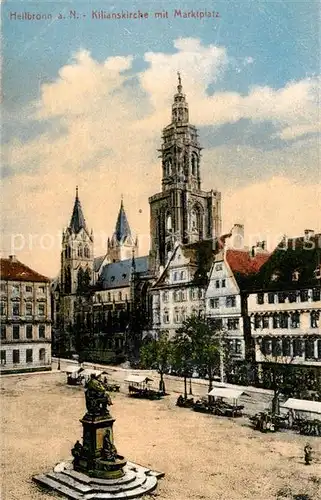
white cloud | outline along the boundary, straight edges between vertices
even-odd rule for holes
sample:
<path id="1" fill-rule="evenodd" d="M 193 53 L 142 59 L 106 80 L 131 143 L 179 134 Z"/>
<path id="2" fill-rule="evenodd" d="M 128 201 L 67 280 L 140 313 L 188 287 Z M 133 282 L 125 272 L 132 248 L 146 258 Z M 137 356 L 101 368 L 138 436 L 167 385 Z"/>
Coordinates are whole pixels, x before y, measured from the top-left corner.
<path id="1" fill-rule="evenodd" d="M 68 224 L 72 208 L 75 185 L 79 185 L 80 195 L 88 223 L 98 236 L 102 231 L 106 237 L 113 232 L 121 193 L 123 193 L 132 229 L 141 234 L 145 253 L 148 246 L 149 218 L 148 197 L 160 189 L 160 164 L 156 150 L 161 144 L 161 129 L 169 123 L 171 101 L 177 85 L 176 71 L 181 71 L 184 87 L 190 107 L 191 122 L 197 125 L 216 125 L 235 122 L 242 118 L 248 118 L 254 122 L 273 121 L 280 137 L 286 139 L 302 136 L 313 130 L 316 122 L 315 102 L 317 94 L 318 79 L 311 79 L 290 83 L 283 89 L 253 87 L 247 96 L 229 92 L 220 92 L 208 97 L 205 89 L 220 77 L 230 62 L 225 47 L 205 46 L 198 39 L 188 38 L 175 40 L 175 54 L 149 52 L 144 55 L 149 67 L 137 75 L 139 88 L 128 84 L 132 76 L 125 70 L 132 69 L 133 57 L 112 57 L 101 63 L 95 60 L 87 50 L 80 50 L 59 72 L 55 81 L 42 85 L 40 99 L 34 107 L 30 118 L 50 124 L 50 128 L 35 138 L 25 142 L 14 139 L 6 150 L 6 161 L 17 175 L 6 180 L 3 198 L 3 219 L 6 223 L 4 242 L 5 250 L 10 252 L 10 233 L 56 235 Z M 216 179 L 216 167 L 220 174 L 218 187 L 226 190 L 232 183 L 237 190 L 234 194 L 223 193 L 226 208 L 223 217 L 232 220 L 243 210 L 250 225 L 250 215 L 256 220 L 254 208 L 259 201 L 254 192 L 264 192 L 264 184 L 260 184 L 260 176 L 265 175 L 266 164 L 272 160 L 244 146 L 234 152 L 228 145 L 204 152 L 203 178 L 211 181 Z M 39 245 L 20 253 L 40 271 L 51 273 L 59 271 L 59 237 L 54 249 L 42 251 Z M 233 184 L 230 172 L 236 173 L 235 166 L 239 157 L 246 170 L 246 155 L 252 155 L 252 169 L 256 160 L 257 179 L 250 180 L 249 192 Z M 312 185 L 300 188 L 302 194 L 309 193 L 299 215 L 298 224 L 309 225 L 318 196 Z M 260 209 L 260 225 L 268 228 L 288 223 L 285 219 L 277 219 L 266 203 Z M 273 164 L 281 164 L 288 154 L 287 149 L 273 152 Z M 304 153 L 310 145 L 303 143 L 301 147 L 297 168 L 304 168 Z M 97 252 L 103 252 L 105 244 L 103 238 L 96 237 Z M 284 198 L 275 194 L 274 211 L 283 204 Z M 275 193 L 281 193 L 284 185 L 274 185 Z M 224 169 L 217 161 L 219 155 L 224 164 Z M 203 184 L 204 189 L 211 189 L 211 185 Z M 241 199 L 247 200 L 247 204 L 242 206 Z M 14 200 L 15 210 L 10 209 Z"/>

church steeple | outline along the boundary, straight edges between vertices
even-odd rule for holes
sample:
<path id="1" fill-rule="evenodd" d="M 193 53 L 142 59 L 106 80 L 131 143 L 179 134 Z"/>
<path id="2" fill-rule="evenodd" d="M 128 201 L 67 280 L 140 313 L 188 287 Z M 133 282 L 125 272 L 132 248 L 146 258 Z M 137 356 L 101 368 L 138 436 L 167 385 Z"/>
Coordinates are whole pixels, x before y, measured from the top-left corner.
<path id="1" fill-rule="evenodd" d="M 189 117 L 188 104 L 186 101 L 186 97 L 184 93 L 183 95 L 182 88 L 181 74 L 178 71 L 178 81 L 177 92 L 174 96 L 174 102 L 172 106 L 172 123 L 189 123 Z"/>
<path id="2" fill-rule="evenodd" d="M 61 276 L 60 280 L 63 293 L 67 295 L 72 295 L 77 293 L 81 288 L 85 280 L 87 284 L 91 283 L 93 279 L 93 232 L 88 230 L 79 198 L 78 187 L 77 185 L 73 210 L 70 223 L 67 229 L 63 231 L 61 258 Z M 70 304 L 70 311 L 72 310 Z"/>
<path id="3" fill-rule="evenodd" d="M 151 236 L 150 267 L 156 269 L 160 266 L 164 266 L 176 243 L 186 244 L 216 237 L 220 234 L 221 216 L 220 193 L 212 191 L 204 192 L 201 186 L 201 148 L 196 127 L 189 123 L 189 109 L 183 89 L 181 74 L 178 72 L 178 84 L 171 110 L 171 122 L 163 129 L 161 150 L 160 148 L 162 164 L 162 192 L 156 194 L 149 199 L 151 211 Z"/>
<path id="4" fill-rule="evenodd" d="M 88 232 L 87 229 L 81 205 L 78 194 L 78 186 L 76 186 L 76 194 L 73 211 L 69 227 L 70 230 L 76 234 L 83 228 L 84 229 Z"/>
<path id="5" fill-rule="evenodd" d="M 108 251 L 109 257 L 111 261 L 117 261 L 126 259 L 131 257 L 131 253 L 134 248 L 137 252 L 137 239 L 135 240 L 132 235 L 126 213 L 124 208 L 123 197 L 121 195 L 121 202 L 116 223 L 115 230 L 111 239 L 112 240 L 108 240 Z"/>
<path id="6" fill-rule="evenodd" d="M 119 211 L 115 228 L 115 231 L 113 236 L 117 242 L 122 243 L 131 238 L 131 232 L 130 228 L 124 207 L 123 200 L 123 196 L 121 196 L 121 203 Z"/>
<path id="7" fill-rule="evenodd" d="M 171 123 L 163 129 L 163 141 L 161 149 L 163 169 L 163 176 L 162 181 L 163 191 L 173 188 L 189 189 L 197 192 L 201 189 L 200 166 L 200 153 L 201 149 L 198 139 L 197 128 L 189 123 L 189 109 L 183 89 L 181 75 L 178 71 L 178 79 L 177 92 L 174 96 L 174 101 L 172 105 L 172 110 Z"/>

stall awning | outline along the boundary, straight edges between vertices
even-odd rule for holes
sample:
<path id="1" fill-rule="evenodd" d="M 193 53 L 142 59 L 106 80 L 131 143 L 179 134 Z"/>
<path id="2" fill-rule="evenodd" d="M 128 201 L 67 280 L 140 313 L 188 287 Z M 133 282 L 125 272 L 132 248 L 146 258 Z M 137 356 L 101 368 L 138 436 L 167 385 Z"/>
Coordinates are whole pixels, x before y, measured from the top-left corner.
<path id="1" fill-rule="evenodd" d="M 294 410 L 307 412 L 316 413 L 321 415 L 321 402 L 316 401 L 304 400 L 291 398 L 281 405 L 281 407 Z"/>
<path id="2" fill-rule="evenodd" d="M 97 376 L 101 375 L 103 372 L 98 370 L 90 369 L 87 368 L 83 370 L 82 375 L 86 377 L 90 377 L 93 374 Z"/>
<path id="3" fill-rule="evenodd" d="M 224 398 L 233 399 L 237 399 L 242 395 L 244 391 L 227 388 L 221 387 L 214 387 L 208 394 L 208 396 L 220 397 Z"/>
<path id="4" fill-rule="evenodd" d="M 70 374 L 79 372 L 83 370 L 81 367 L 72 365 L 71 366 L 67 366 L 65 370 L 64 369 L 65 373 L 70 373 Z"/>
<path id="5" fill-rule="evenodd" d="M 150 381 L 152 381 L 153 380 L 148 377 L 136 375 L 129 375 L 125 380 L 125 382 L 138 383 L 142 383 Z"/>

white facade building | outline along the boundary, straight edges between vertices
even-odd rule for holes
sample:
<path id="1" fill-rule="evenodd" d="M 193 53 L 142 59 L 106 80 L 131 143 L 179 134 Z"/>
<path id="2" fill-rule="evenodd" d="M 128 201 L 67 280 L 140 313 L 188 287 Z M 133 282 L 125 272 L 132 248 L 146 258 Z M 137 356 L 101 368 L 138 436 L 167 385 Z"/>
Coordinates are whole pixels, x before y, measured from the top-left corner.
<path id="1" fill-rule="evenodd" d="M 13 255 L 7 259 L 1 259 L 0 304 L 1 330 L 1 363 L 0 368 L 2 373 L 26 371 L 51 370 L 51 321 L 50 284 L 49 279 L 37 273 L 17 260 Z"/>
<path id="2" fill-rule="evenodd" d="M 207 280 L 207 273 L 209 269 L 213 258 L 212 241 L 209 240 L 188 245 L 177 244 L 164 269 L 159 278 L 151 289 L 153 309 L 153 335 L 158 336 L 161 332 L 168 331 L 171 337 L 174 336 L 176 331 L 181 327 L 184 320 L 193 315 L 203 317 L 205 313 L 205 292 Z"/>
<path id="3" fill-rule="evenodd" d="M 303 368 L 311 379 L 321 376 L 321 263 L 321 234 L 314 235 L 312 231 L 306 231 L 304 237 L 283 241 L 272 254 L 268 262 L 258 274 L 251 288 L 248 298 L 248 312 L 250 319 L 252 334 L 255 344 L 255 360 L 259 368 L 260 378 L 271 379 L 271 372 L 274 366 L 287 366 L 289 373 Z"/>
<path id="4" fill-rule="evenodd" d="M 219 252 L 216 256 L 211 269 L 209 283 L 205 296 L 206 310 L 206 316 L 215 328 L 222 330 L 226 334 L 229 347 L 229 352 L 232 358 L 240 360 L 245 359 L 245 353 L 246 349 L 244 332 L 243 301 L 241 294 L 243 285 L 248 277 L 254 274 L 265 263 L 269 256 L 267 252 L 254 253 L 254 256 L 248 249 L 238 250 L 226 248 Z"/>

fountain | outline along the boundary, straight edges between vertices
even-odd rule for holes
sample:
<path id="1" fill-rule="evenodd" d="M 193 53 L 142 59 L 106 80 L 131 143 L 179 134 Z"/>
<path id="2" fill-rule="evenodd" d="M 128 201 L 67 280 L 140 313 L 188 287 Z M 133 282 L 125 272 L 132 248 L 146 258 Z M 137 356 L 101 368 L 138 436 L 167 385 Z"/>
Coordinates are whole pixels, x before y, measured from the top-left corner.
<path id="1" fill-rule="evenodd" d="M 41 486 L 55 491 L 71 499 L 78 500 L 94 499 L 105 500 L 113 500 L 137 498 L 155 489 L 157 485 L 157 479 L 164 476 L 163 473 L 154 471 L 140 465 L 127 461 L 124 456 L 118 454 L 114 441 L 113 426 L 115 419 L 111 416 L 108 406 L 112 403 L 103 383 L 93 374 L 86 386 L 85 396 L 87 412 L 80 421 L 83 427 L 82 445 L 78 439 L 71 451 L 73 459 L 68 461 L 57 464 L 51 472 L 34 476 L 33 480 Z"/>

